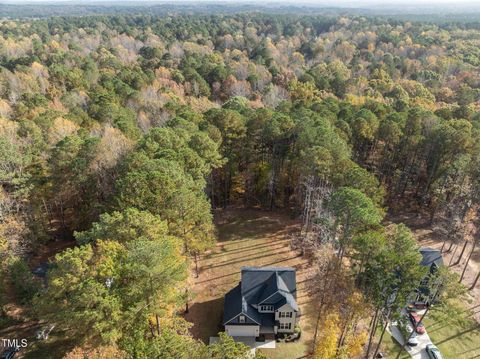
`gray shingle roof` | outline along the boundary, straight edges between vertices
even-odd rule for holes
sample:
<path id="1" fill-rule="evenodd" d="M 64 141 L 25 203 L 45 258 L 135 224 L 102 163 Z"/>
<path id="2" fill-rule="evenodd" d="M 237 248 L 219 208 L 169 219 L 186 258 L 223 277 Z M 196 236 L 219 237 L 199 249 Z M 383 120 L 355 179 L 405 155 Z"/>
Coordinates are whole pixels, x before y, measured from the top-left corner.
<path id="1" fill-rule="evenodd" d="M 422 256 L 422 259 L 420 263 L 422 266 L 426 266 L 430 267 L 433 263 L 439 267 L 444 265 L 443 259 L 440 250 L 429 248 L 422 248 L 421 247 L 420 252 Z"/>
<path id="2" fill-rule="evenodd" d="M 242 303 L 241 288 L 240 284 L 230 290 L 225 296 L 224 311 L 223 324 L 229 321 L 242 312 Z"/>
<path id="3" fill-rule="evenodd" d="M 241 287 L 243 295 L 249 304 L 257 304 L 279 290 L 290 293 L 296 297 L 296 282 L 295 269 L 288 267 L 242 267 L 242 278 Z"/>
<path id="4" fill-rule="evenodd" d="M 261 325 L 272 325 L 273 317 L 271 313 L 260 313 L 251 305 L 256 305 L 267 299 L 269 303 L 275 303 L 275 310 L 287 303 L 295 310 L 299 310 L 296 301 L 296 284 L 295 269 L 287 267 L 242 267 L 242 278 L 240 284 L 227 293 L 225 297 L 224 312 L 224 324 L 242 313 Z"/>

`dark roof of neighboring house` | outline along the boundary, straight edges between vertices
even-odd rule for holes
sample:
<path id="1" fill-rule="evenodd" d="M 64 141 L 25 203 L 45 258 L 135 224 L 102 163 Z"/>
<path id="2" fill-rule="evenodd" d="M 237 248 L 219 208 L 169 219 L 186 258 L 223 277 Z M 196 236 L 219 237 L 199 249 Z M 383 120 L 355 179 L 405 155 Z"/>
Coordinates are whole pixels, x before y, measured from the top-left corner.
<path id="1" fill-rule="evenodd" d="M 234 288 L 225 295 L 224 314 L 224 324 L 242 313 L 254 321 L 261 325 L 272 325 L 272 317 L 271 313 L 259 313 L 251 304 L 258 304 L 270 298 L 274 300 L 276 310 L 287 302 L 294 310 L 299 311 L 296 301 L 296 277 L 294 268 L 284 267 L 243 267 L 241 274 L 241 282 Z"/>
<path id="2" fill-rule="evenodd" d="M 47 273 L 50 268 L 50 264 L 46 262 L 42 262 L 39 266 L 32 270 L 32 274 L 39 277 L 44 278 L 46 277 Z"/>
<path id="3" fill-rule="evenodd" d="M 420 263 L 422 266 L 426 266 L 430 267 L 434 264 L 438 267 L 443 266 L 444 264 L 441 252 L 439 250 L 431 248 L 422 248 L 421 247 L 420 252 L 422 256 L 422 259 Z"/>

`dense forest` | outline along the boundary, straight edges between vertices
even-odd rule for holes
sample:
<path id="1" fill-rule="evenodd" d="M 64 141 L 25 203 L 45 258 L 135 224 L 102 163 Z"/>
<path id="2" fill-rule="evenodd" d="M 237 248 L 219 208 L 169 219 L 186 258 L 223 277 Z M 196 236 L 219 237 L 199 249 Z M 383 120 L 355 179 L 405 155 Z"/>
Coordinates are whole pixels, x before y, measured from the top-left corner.
<path id="1" fill-rule="evenodd" d="M 0 281 L 0 306 L 13 294 L 36 318 L 54 323 L 76 341 L 70 358 L 81 358 L 82 351 L 93 350 L 104 357 L 165 358 L 245 358 L 245 347 L 222 336 L 220 344 L 206 345 L 189 335 L 189 323 L 180 316 L 189 297 L 188 278 L 198 274 L 198 258 L 216 244 L 213 213 L 234 204 L 272 211 L 285 211 L 301 222 L 301 231 L 291 241 L 318 269 L 318 286 L 324 293 L 341 287 L 336 296 L 323 296 L 319 303 L 317 326 L 342 328 L 340 340 L 319 331 L 312 349 L 317 358 L 351 358 L 374 354 L 376 344 L 374 328 L 385 318 L 394 316 L 424 276 L 414 238 L 406 225 L 386 224 L 386 215 L 414 209 L 445 229 L 445 248 L 471 257 L 480 236 L 467 233 L 476 222 L 480 193 L 480 33 L 478 22 L 431 23 L 358 16 L 307 16 L 254 13 L 203 15 L 99 15 L 0 20 Z M 51 263 L 45 284 L 31 275 L 30 261 L 40 249 L 61 243 L 70 243 Z M 462 291 L 451 282 L 443 296 Z M 364 329 L 356 323 L 371 316 L 370 328 Z M 340 308 L 337 315 L 322 315 L 334 307 Z M 0 327 L 9 321 L 0 309 Z M 465 250 L 468 241 L 474 244 L 471 252 Z"/>

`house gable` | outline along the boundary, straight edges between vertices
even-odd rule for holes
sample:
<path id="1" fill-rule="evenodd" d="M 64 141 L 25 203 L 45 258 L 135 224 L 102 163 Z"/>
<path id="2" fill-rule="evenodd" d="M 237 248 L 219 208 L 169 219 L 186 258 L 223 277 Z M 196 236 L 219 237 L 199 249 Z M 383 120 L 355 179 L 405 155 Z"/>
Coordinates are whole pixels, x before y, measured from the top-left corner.
<path id="1" fill-rule="evenodd" d="M 288 303 L 287 303 L 283 305 L 276 310 L 279 312 L 295 312 L 295 309 L 291 307 Z"/>
<path id="2" fill-rule="evenodd" d="M 259 323 L 244 313 L 240 313 L 238 314 L 229 320 L 228 320 L 223 324 L 226 325 L 250 325 L 254 324 L 259 325 L 261 324 Z M 243 322 L 240 321 L 240 317 L 243 316 L 244 316 L 245 321 Z"/>

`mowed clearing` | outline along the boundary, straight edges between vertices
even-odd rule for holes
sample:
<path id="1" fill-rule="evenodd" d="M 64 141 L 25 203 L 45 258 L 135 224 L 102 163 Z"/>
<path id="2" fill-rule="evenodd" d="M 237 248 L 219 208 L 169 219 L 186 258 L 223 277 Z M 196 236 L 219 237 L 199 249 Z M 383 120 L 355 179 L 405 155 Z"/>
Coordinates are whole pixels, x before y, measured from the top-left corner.
<path id="1" fill-rule="evenodd" d="M 224 331 L 221 325 L 223 312 L 223 296 L 240 281 L 240 271 L 243 266 L 287 266 L 295 268 L 297 272 L 297 298 L 302 314 L 300 324 L 302 331 L 302 339 L 295 343 L 277 343 L 277 349 L 263 351 L 270 358 L 278 358 L 291 359 L 304 357 L 310 348 L 313 329 L 313 319 L 312 301 L 307 291 L 309 280 L 312 275 L 308 261 L 290 248 L 289 235 L 299 229 L 298 224 L 287 215 L 259 210 L 247 210 L 236 208 L 231 208 L 216 212 L 216 222 L 218 230 L 218 241 L 214 250 L 199 259 L 200 273 L 199 278 L 193 278 L 192 291 L 196 294 L 190 304 L 190 311 L 184 317 L 193 324 L 191 331 L 194 336 L 208 343 L 209 336 L 216 336 L 219 331 Z"/>

